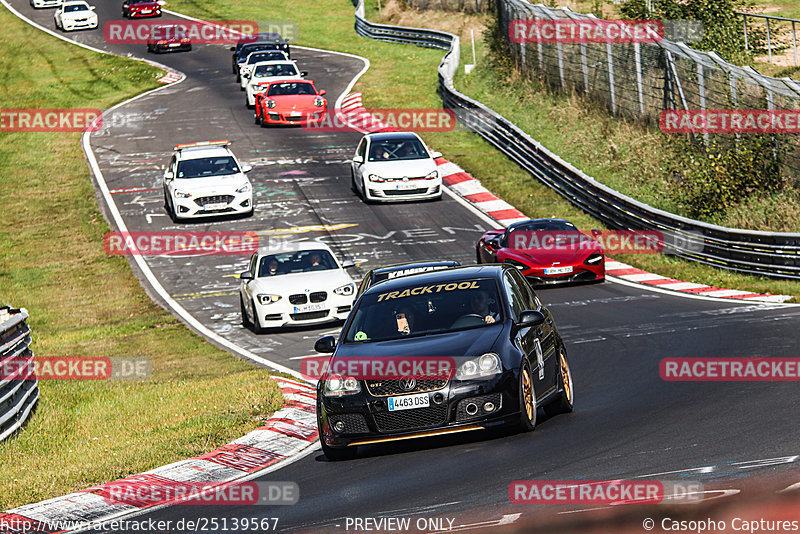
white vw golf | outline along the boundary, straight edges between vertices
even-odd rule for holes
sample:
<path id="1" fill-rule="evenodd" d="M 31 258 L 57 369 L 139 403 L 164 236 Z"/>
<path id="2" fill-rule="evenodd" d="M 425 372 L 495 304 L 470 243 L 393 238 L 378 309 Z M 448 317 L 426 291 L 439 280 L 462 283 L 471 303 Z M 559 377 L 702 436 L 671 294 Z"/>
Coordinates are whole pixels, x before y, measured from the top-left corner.
<path id="1" fill-rule="evenodd" d="M 410 132 L 388 132 L 367 134 L 361 139 L 351 163 L 351 188 L 367 202 L 376 201 L 403 201 L 442 198 L 442 182 L 434 158 L 441 157 L 440 153 L 430 151 L 417 134 Z"/>
<path id="2" fill-rule="evenodd" d="M 54 21 L 56 28 L 65 31 L 71 31 L 83 29 L 94 29 L 98 27 L 98 15 L 94 12 L 95 7 L 82 0 L 71 0 L 62 2 L 54 14 Z"/>
<path id="3" fill-rule="evenodd" d="M 251 257 L 248 269 L 240 274 L 240 302 L 243 325 L 252 327 L 256 334 L 264 333 L 265 329 L 294 325 L 306 325 L 346 319 L 351 309 L 355 295 L 355 283 L 345 270 L 355 264 L 351 261 L 339 262 L 329 247 L 319 242 L 288 243 L 279 250 L 263 248 Z"/>
<path id="4" fill-rule="evenodd" d="M 233 153 L 229 150 L 230 140 L 178 144 L 165 172 L 163 185 L 165 206 L 173 220 L 221 215 L 252 214 L 254 210 L 252 185 L 244 173 L 248 172 L 253 168 L 249 165 L 240 165 Z"/>
<path id="5" fill-rule="evenodd" d="M 300 72 L 297 67 L 294 61 L 267 61 L 254 64 L 250 73 L 242 74 L 247 81 L 245 88 L 246 94 L 246 105 L 249 109 L 254 107 L 255 103 L 255 93 L 264 89 L 259 87 L 260 84 L 279 79 L 300 79 L 308 73 L 306 71 Z"/>

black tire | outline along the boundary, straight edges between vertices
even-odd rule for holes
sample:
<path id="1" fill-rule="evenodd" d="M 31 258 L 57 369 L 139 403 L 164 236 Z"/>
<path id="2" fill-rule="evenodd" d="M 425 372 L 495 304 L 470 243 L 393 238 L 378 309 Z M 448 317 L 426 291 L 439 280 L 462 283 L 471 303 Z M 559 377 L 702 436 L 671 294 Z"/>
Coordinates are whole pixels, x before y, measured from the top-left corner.
<path id="1" fill-rule="evenodd" d="M 351 190 L 357 195 L 358 195 L 358 191 L 355 180 L 354 172 L 351 166 Z"/>
<path id="2" fill-rule="evenodd" d="M 240 294 L 240 299 L 241 321 L 243 326 L 249 328 L 252 324 L 247 315 L 243 299 Z"/>
<path id="3" fill-rule="evenodd" d="M 569 413 L 573 411 L 574 399 L 574 392 L 571 373 L 569 366 L 565 349 L 562 346 L 559 351 L 559 372 L 557 377 L 559 392 L 558 397 L 544 406 L 545 413 L 550 417 L 564 413 Z"/>
<path id="4" fill-rule="evenodd" d="M 364 180 L 362 177 L 361 183 L 362 181 L 362 186 L 361 197 L 364 203 L 367 204 L 371 204 L 372 202 L 368 197 L 368 195 L 366 185 Z"/>
<path id="5" fill-rule="evenodd" d="M 536 425 L 538 403 L 536 397 L 530 363 L 524 359 L 520 367 L 518 389 L 519 393 L 520 413 L 520 429 L 525 432 L 533 431 Z"/>
<path id="6" fill-rule="evenodd" d="M 482 262 L 482 260 L 479 248 L 480 247 L 476 246 L 476 264 L 481 264 Z"/>
<path id="7" fill-rule="evenodd" d="M 258 113 L 258 109 L 257 107 L 254 113 L 254 123 L 257 125 L 261 125 L 262 121 L 261 120 L 260 114 Z"/>
<path id="8" fill-rule="evenodd" d="M 253 109 L 254 107 L 249 104 L 249 100 L 246 95 L 245 98 L 245 105 L 247 109 Z"/>
<path id="9" fill-rule="evenodd" d="M 165 190 L 165 197 L 166 209 L 170 218 L 173 223 L 178 223 L 179 221 L 174 206 L 171 201 L 168 197 Z"/>
<path id="10" fill-rule="evenodd" d="M 267 329 L 261 326 L 256 307 L 254 301 L 251 301 L 253 312 L 253 332 L 258 335 L 267 333 Z"/>
<path id="11" fill-rule="evenodd" d="M 342 448 L 332 448 L 325 444 L 324 439 L 320 439 L 320 443 L 324 454 L 329 461 L 343 461 L 352 460 L 356 458 L 358 454 L 357 446 L 346 447 Z"/>

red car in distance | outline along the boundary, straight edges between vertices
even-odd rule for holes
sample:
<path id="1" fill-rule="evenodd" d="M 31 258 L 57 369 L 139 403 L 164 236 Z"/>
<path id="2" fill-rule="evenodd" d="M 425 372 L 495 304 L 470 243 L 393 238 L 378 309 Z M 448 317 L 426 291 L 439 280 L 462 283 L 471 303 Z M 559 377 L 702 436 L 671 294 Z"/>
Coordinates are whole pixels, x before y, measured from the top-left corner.
<path id="1" fill-rule="evenodd" d="M 577 227 L 565 219 L 535 219 L 517 222 L 504 229 L 490 230 L 481 237 L 476 247 L 477 263 L 504 263 L 514 265 L 533 284 L 549 284 L 573 282 L 602 282 L 605 278 L 605 260 L 603 247 L 599 241 L 579 231 Z"/>
<path id="2" fill-rule="evenodd" d="M 162 15 L 161 10 L 161 4 L 154 0 L 125 0 L 122 6 L 122 16 L 126 18 L 140 18 L 159 17 Z"/>
<path id="3" fill-rule="evenodd" d="M 147 48 L 148 52 L 155 53 L 174 51 L 190 51 L 192 48 L 191 40 L 187 35 L 187 28 L 179 24 L 163 24 L 151 26 L 147 44 Z"/>
<path id="4" fill-rule="evenodd" d="M 325 90 L 318 91 L 311 80 L 276 80 L 258 86 L 261 90 L 255 94 L 255 123 L 265 127 L 272 125 L 306 125 L 323 119 L 327 110 L 327 100 L 322 96 L 326 94 Z"/>

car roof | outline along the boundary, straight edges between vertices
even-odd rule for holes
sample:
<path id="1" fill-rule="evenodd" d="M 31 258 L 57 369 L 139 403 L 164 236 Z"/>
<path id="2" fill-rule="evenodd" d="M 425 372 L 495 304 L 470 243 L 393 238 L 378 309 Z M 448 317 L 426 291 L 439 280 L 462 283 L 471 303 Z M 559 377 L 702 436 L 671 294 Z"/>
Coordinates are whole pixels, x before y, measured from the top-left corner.
<path id="1" fill-rule="evenodd" d="M 280 60 L 275 60 L 261 61 L 255 64 L 256 67 L 262 65 L 285 64 L 291 64 L 296 65 L 296 62 L 292 60 L 287 59 L 284 59 Z"/>
<path id="2" fill-rule="evenodd" d="M 336 256 L 328 245 L 317 241 L 309 241 L 291 242 L 288 241 L 279 243 L 270 242 L 269 246 L 260 247 L 258 253 L 259 256 L 266 256 L 276 254 L 309 250 L 325 250 Z"/>
<path id="3" fill-rule="evenodd" d="M 279 33 L 275 32 L 263 32 L 255 34 L 248 35 L 241 37 L 239 41 L 249 44 L 249 40 L 265 41 L 270 42 L 286 42 Z"/>
<path id="4" fill-rule="evenodd" d="M 508 232 L 520 226 L 525 226 L 532 223 L 547 222 L 562 222 L 566 223 L 573 224 L 572 222 L 562 218 L 539 218 L 535 219 L 532 219 L 520 221 L 514 223 L 508 226 Z"/>
<path id="5" fill-rule="evenodd" d="M 275 49 L 264 49 L 260 50 L 249 52 L 247 56 L 248 60 L 252 57 L 261 54 L 280 54 L 286 57 L 286 53 L 284 51 Z"/>
<path id="6" fill-rule="evenodd" d="M 412 138 L 415 139 L 419 139 L 419 137 L 416 133 L 412 132 L 381 132 L 377 133 L 372 133 L 364 135 L 372 140 L 406 139 Z"/>
<path id="7" fill-rule="evenodd" d="M 514 268 L 508 265 L 490 264 L 455 267 L 448 269 L 409 275 L 381 282 L 369 288 L 364 294 L 369 294 L 401 289 L 422 284 L 450 283 L 478 278 L 499 278 L 505 270 Z"/>
<path id="8" fill-rule="evenodd" d="M 429 261 L 413 262 L 391 265 L 372 269 L 373 274 L 382 274 L 406 270 L 429 267 L 455 267 L 460 265 L 460 263 L 454 260 L 438 260 L 436 261 Z"/>
<path id="9" fill-rule="evenodd" d="M 224 147 L 212 146 L 213 147 L 202 146 L 200 147 L 188 147 L 178 151 L 178 159 L 181 161 L 187 160 L 221 156 L 231 156 L 232 152 L 228 149 Z"/>

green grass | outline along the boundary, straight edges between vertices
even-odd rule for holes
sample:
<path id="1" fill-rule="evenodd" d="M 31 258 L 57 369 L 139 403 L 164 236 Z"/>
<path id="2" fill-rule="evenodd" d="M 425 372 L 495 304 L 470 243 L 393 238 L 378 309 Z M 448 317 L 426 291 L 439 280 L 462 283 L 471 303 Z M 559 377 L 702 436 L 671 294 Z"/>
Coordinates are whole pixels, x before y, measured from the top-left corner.
<path id="1" fill-rule="evenodd" d="M 99 210 L 77 133 L 4 133 L 0 133 L 0 211 L 4 215 L 0 235 L 0 292 L 4 303 L 29 309 L 34 351 L 38 357 L 71 356 L 134 356 L 151 359 L 154 374 L 146 381 L 42 381 L 39 405 L 22 431 L 0 444 L 0 510 L 41 500 L 213 450 L 257 426 L 262 417 L 283 405 L 279 390 L 266 373 L 210 345 L 152 302 L 144 292 L 125 258 L 105 255 L 101 239 L 109 229 Z M 105 108 L 159 84 L 154 81 L 164 72 L 139 62 L 92 53 L 42 34 L 2 9 L 0 19 L 5 36 L 0 61 L 3 108 Z"/>

